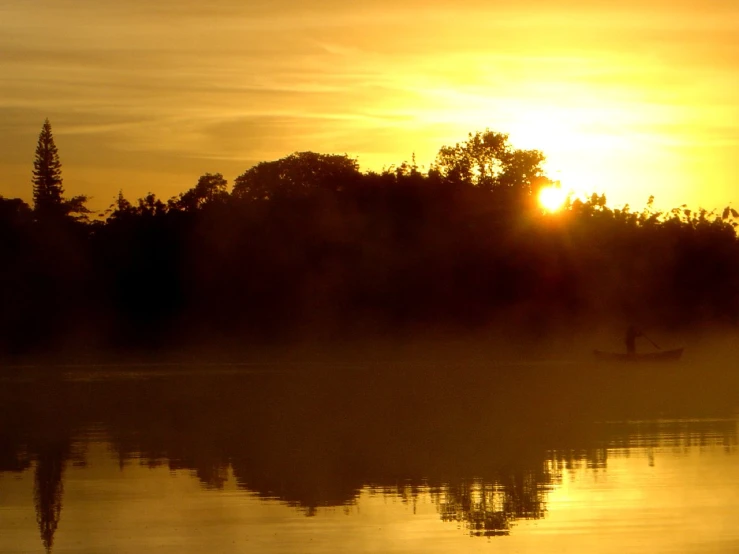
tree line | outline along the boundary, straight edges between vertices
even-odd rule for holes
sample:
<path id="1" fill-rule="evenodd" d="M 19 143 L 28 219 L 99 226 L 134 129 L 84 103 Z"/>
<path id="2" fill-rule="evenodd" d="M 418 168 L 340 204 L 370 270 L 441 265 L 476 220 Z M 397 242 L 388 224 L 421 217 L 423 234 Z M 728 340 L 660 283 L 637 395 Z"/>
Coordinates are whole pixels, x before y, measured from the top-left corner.
<path id="1" fill-rule="evenodd" d="M 251 167 L 229 184 L 220 173 L 206 173 L 188 190 L 166 201 L 151 194 L 132 202 L 122 192 L 106 212 L 93 217 L 85 196 L 65 197 L 59 156 L 48 119 L 40 132 L 33 169 L 33 204 L 0 196 L 0 352 L 8 356 L 85 349 L 177 349 L 184 345 L 239 346 L 362 338 L 415 336 L 419 333 L 463 333 L 489 329 L 536 339 L 554 331 L 583 329 L 604 321 L 629 321 L 643 326 L 679 328 L 710 324 L 735 325 L 739 314 L 739 255 L 733 208 L 717 213 L 680 207 L 664 213 L 654 210 L 650 201 L 642 211 L 609 208 L 604 195 L 568 200 L 561 211 L 546 214 L 536 200 L 541 188 L 553 184 L 544 173 L 542 152 L 513 148 L 507 135 L 487 130 L 469 135 L 465 141 L 443 148 L 427 171 L 412 161 L 378 171 L 360 172 L 357 161 L 348 156 L 299 152 Z"/>

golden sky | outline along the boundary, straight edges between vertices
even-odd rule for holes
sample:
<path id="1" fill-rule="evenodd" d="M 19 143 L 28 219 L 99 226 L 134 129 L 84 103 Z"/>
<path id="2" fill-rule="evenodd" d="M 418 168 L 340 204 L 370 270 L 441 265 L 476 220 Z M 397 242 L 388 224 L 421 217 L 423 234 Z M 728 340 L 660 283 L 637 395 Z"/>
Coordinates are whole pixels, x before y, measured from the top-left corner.
<path id="1" fill-rule="evenodd" d="M 713 208 L 738 199 L 734 182 L 739 158 L 739 5 L 735 0 L 585 0 L 497 2 L 489 0 L 369 0 L 362 2 L 275 0 L 125 0 L 5 0 L 0 3 L 0 194 L 30 199 L 33 152 L 44 117 L 50 117 L 64 169 L 64 185 L 69 194 L 90 194 L 94 209 L 109 205 L 120 188 L 131 200 L 151 191 L 166 199 L 193 186 L 203 172 L 221 172 L 230 181 L 258 161 L 277 159 L 300 149 L 357 156 L 363 170 L 407 161 L 415 151 L 419 163 L 428 166 L 441 146 L 463 140 L 468 132 L 487 129 L 509 133 L 514 146 L 543 150 L 550 176 L 580 192 L 605 192 L 611 204 L 642 207 L 651 193 L 663 208 L 685 203 Z"/>

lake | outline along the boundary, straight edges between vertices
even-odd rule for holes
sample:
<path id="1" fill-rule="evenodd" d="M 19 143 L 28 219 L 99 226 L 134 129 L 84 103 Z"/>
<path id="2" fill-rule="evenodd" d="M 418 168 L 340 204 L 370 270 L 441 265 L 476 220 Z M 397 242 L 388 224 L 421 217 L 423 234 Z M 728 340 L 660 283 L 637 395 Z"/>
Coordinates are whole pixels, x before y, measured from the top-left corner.
<path id="1" fill-rule="evenodd" d="M 586 362 L 472 363 L 321 363 L 12 367 L 0 372 L 0 553 L 106 553 L 304 552 L 539 552 L 739 552 L 739 466 L 737 425 L 739 380 L 729 363 L 693 363 L 689 359 L 673 365 L 599 365 Z"/>

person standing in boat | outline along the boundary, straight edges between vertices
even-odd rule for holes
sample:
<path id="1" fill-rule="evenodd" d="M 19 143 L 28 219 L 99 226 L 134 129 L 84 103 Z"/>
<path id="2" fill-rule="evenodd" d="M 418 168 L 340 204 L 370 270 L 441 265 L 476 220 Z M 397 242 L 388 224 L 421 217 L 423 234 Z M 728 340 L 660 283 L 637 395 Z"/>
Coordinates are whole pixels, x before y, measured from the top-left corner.
<path id="1" fill-rule="evenodd" d="M 642 334 L 634 325 L 629 325 L 626 332 L 625 339 L 626 349 L 628 354 L 632 355 L 636 354 L 636 338 L 642 336 Z"/>

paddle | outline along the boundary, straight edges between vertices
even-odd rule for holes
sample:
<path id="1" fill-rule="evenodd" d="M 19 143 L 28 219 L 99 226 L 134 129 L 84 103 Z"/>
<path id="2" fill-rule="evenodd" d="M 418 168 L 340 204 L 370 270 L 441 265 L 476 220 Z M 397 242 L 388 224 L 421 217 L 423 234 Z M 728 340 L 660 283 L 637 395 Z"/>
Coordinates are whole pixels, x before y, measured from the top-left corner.
<path id="1" fill-rule="evenodd" d="M 641 335 L 645 338 L 655 347 L 660 350 L 662 350 L 662 348 L 658 345 L 651 339 L 642 332 Z"/>

